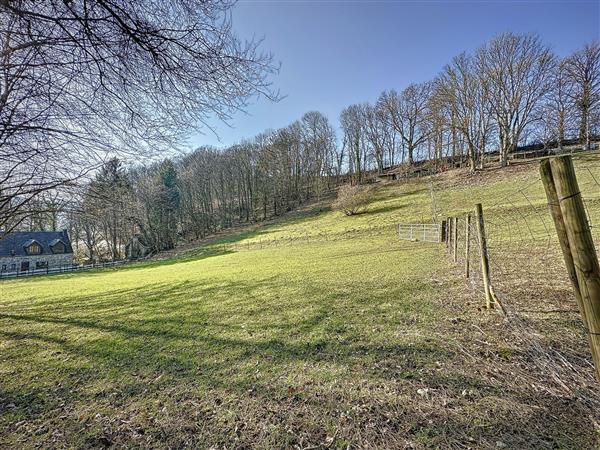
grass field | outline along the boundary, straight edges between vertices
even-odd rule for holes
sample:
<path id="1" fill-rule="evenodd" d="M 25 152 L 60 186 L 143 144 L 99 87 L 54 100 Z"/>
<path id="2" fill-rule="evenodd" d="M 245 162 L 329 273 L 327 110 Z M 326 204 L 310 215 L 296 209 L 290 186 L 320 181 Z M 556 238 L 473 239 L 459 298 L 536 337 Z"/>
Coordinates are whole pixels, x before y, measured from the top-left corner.
<path id="1" fill-rule="evenodd" d="M 349 218 L 320 205 L 269 225 L 228 237 L 176 259 L 108 270 L 0 282 L 0 448 L 295 448 L 595 448 L 600 418 L 587 399 L 596 386 L 583 386 L 561 395 L 542 388 L 547 375 L 533 371 L 505 331 L 504 319 L 497 313 L 480 311 L 481 299 L 471 292 L 449 262 L 442 244 L 400 242 L 394 237 L 393 223 L 431 220 L 431 186 L 441 216 L 468 210 L 477 200 L 493 206 L 520 185 L 528 186 L 527 197 L 513 199 L 515 211 L 531 202 L 543 207 L 542 185 L 529 187 L 538 167 L 532 163 L 504 171 L 491 171 L 468 178 L 449 173 L 434 178 L 381 185 L 368 213 Z M 585 359 L 588 350 L 575 313 L 566 325 L 575 353 Z M 580 159 L 577 166 L 586 187 L 600 167 L 597 159 Z M 489 212 L 490 222 L 508 213 L 506 202 Z M 244 250 L 240 244 L 261 242 Z M 600 218 L 593 201 L 591 215 Z M 589 364 L 581 370 L 591 375 Z"/>

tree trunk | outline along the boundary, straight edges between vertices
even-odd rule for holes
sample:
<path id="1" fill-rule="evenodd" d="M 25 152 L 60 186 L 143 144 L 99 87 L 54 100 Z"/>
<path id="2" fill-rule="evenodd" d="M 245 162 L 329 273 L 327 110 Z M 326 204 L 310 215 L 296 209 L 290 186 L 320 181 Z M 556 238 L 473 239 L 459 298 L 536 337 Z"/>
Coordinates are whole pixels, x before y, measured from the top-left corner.
<path id="1" fill-rule="evenodd" d="M 559 150 L 562 150 L 564 138 L 564 127 L 565 115 L 564 111 L 560 111 L 558 114 L 557 137 L 557 146 Z"/>
<path id="2" fill-rule="evenodd" d="M 469 167 L 470 173 L 474 173 L 476 169 L 476 160 L 477 150 L 472 144 L 468 144 L 468 153 L 467 158 L 468 156 Z"/>
<path id="3" fill-rule="evenodd" d="M 580 135 L 580 142 L 588 148 L 589 146 L 589 132 L 588 128 L 589 122 L 589 113 L 590 93 L 590 89 L 589 82 L 585 81 L 583 85 L 583 91 L 581 101 L 581 112 Z"/>
<path id="4" fill-rule="evenodd" d="M 505 130 L 500 130 L 500 153 L 499 158 L 501 167 L 506 167 L 508 164 L 508 158 L 509 146 L 511 145 L 509 141 L 508 134 Z"/>

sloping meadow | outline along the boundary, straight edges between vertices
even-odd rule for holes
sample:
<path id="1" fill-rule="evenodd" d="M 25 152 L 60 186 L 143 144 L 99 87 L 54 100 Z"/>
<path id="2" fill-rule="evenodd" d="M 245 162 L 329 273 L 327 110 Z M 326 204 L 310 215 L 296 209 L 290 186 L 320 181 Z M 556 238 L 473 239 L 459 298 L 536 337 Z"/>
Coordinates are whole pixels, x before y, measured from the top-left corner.
<path id="1" fill-rule="evenodd" d="M 592 448 L 597 439 L 596 416 L 589 404 L 595 384 L 572 390 L 544 389 L 549 377 L 520 355 L 501 313 L 480 310 L 484 299 L 461 278 L 442 244 L 398 241 L 395 232 L 396 223 L 431 222 L 433 217 L 467 212 L 478 200 L 489 206 L 490 223 L 508 211 L 506 204 L 493 205 L 537 176 L 535 163 L 471 176 L 456 172 L 404 183 L 378 185 L 368 212 L 350 218 L 320 205 L 292 218 L 221 240 L 176 259 L 116 269 L 0 282 L 0 446 L 39 447 L 268 448 Z M 569 348 L 579 346 L 584 361 L 588 349 L 574 312 L 563 328 L 560 319 L 536 317 L 535 330 L 549 322 L 554 333 L 569 332 Z M 524 200 L 514 198 L 515 211 L 531 203 L 544 207 L 542 185 Z M 562 301 L 572 310 L 575 302 L 565 289 Z M 514 296 L 523 299 L 523 289 Z"/>

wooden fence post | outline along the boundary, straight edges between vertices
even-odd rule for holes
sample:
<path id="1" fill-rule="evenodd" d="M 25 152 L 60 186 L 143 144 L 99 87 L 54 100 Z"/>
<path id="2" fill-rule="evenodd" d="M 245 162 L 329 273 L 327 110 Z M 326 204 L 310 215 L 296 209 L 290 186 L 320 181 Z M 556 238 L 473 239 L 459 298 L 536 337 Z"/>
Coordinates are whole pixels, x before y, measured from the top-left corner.
<path id="1" fill-rule="evenodd" d="M 470 261 L 469 262 L 470 255 L 470 229 L 471 217 L 470 213 L 467 213 L 465 219 L 465 274 L 466 278 L 469 278 L 470 272 L 470 265 L 469 267 Z"/>
<path id="2" fill-rule="evenodd" d="M 569 277 L 572 284 L 579 309 L 582 315 L 585 314 L 578 282 L 576 271 L 564 221 L 561 211 L 555 184 L 552 174 L 550 159 L 543 159 L 540 164 L 540 172 L 545 191 L 550 212 L 554 222 L 558 238 Z M 586 322 L 584 317 L 584 323 Z"/>
<path id="3" fill-rule="evenodd" d="M 447 247 L 448 243 L 448 232 L 449 230 L 448 219 L 445 219 L 443 225 L 444 223 L 444 241 L 443 241 L 446 245 Z"/>
<path id="4" fill-rule="evenodd" d="M 446 220 L 442 220 L 441 224 L 440 233 L 441 233 L 440 238 L 440 242 L 445 242 L 446 240 Z"/>
<path id="5" fill-rule="evenodd" d="M 458 241 L 458 217 L 454 217 L 453 220 L 453 262 L 456 263 L 457 261 Z"/>
<path id="6" fill-rule="evenodd" d="M 452 218 L 448 216 L 447 223 L 448 228 L 447 233 L 447 243 L 446 241 L 447 247 L 448 252 L 450 249 L 452 238 Z"/>
<path id="7" fill-rule="evenodd" d="M 596 376 L 600 381 L 600 268 L 582 198 L 580 193 L 572 160 L 569 154 L 551 159 L 551 170 L 558 197 L 559 202 L 575 267 L 584 312 L 583 319 L 587 327 L 592 354 L 596 369 Z"/>
<path id="8" fill-rule="evenodd" d="M 481 265 L 483 282 L 486 301 L 486 308 L 490 309 L 494 307 L 494 302 L 491 294 L 490 285 L 490 276 L 489 261 L 487 249 L 487 243 L 486 239 L 482 203 L 477 203 L 476 208 L 477 226 L 479 246 L 481 258 Z"/>

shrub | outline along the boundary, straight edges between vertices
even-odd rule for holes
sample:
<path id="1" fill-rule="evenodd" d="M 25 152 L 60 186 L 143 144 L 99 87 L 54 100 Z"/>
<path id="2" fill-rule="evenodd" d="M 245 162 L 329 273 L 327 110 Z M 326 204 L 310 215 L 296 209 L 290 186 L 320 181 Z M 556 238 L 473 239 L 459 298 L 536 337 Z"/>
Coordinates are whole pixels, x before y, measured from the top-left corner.
<path id="1" fill-rule="evenodd" d="M 333 209 L 341 211 L 348 216 L 358 214 L 366 211 L 369 203 L 371 199 L 373 190 L 371 186 L 349 185 L 350 184 L 339 187 L 337 199 L 333 202 L 332 207 Z"/>

